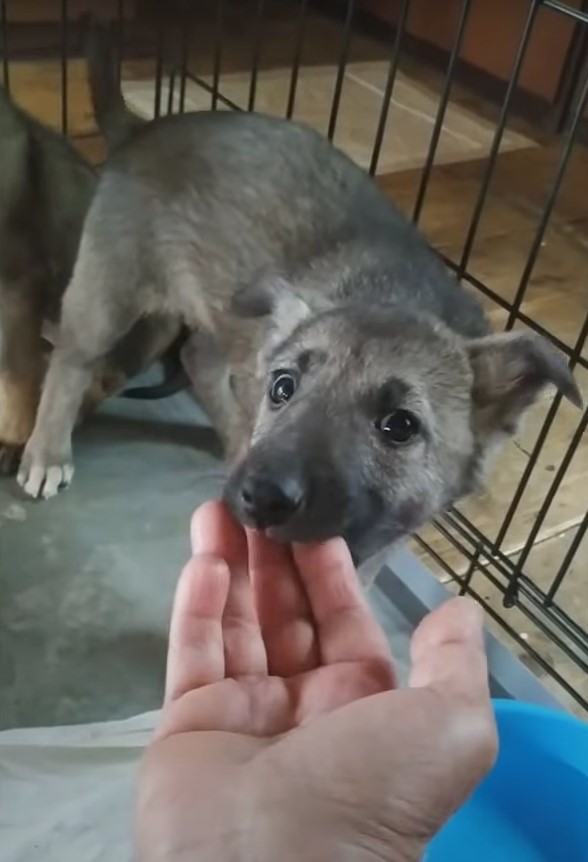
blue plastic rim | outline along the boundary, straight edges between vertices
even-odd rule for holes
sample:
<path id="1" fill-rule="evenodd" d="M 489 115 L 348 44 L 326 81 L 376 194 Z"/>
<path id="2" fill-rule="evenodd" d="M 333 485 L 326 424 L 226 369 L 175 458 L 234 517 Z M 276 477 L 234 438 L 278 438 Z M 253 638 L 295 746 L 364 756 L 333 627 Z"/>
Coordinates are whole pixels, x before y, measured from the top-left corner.
<path id="1" fill-rule="evenodd" d="M 450 821 L 429 847 L 425 862 L 562 862 L 588 862 L 588 724 L 566 713 L 510 700 L 496 700 L 494 704 L 500 743 L 500 749 L 496 766 L 471 799 Z"/>

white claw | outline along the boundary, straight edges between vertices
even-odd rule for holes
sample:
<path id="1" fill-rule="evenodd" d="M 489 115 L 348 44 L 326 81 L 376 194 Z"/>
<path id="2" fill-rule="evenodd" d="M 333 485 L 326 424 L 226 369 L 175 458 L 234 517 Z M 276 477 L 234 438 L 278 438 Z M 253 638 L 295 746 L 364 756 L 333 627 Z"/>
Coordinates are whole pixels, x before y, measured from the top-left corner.
<path id="1" fill-rule="evenodd" d="M 53 466 L 48 468 L 47 467 L 42 493 L 43 498 L 47 500 L 57 495 L 62 484 L 63 480 L 63 471 L 61 467 L 57 466 Z"/>
<path id="2" fill-rule="evenodd" d="M 28 471 L 25 467 L 19 471 L 18 477 L 18 481 L 25 493 L 34 498 L 39 496 L 43 484 L 45 473 L 45 469 L 39 465 L 33 465 Z"/>
<path id="3" fill-rule="evenodd" d="M 46 500 L 56 496 L 59 490 L 70 485 L 74 472 L 73 464 L 65 464 L 61 466 L 46 467 L 39 464 L 33 464 L 29 469 L 22 467 L 17 476 L 18 483 L 28 495 L 34 498 L 41 497 Z"/>

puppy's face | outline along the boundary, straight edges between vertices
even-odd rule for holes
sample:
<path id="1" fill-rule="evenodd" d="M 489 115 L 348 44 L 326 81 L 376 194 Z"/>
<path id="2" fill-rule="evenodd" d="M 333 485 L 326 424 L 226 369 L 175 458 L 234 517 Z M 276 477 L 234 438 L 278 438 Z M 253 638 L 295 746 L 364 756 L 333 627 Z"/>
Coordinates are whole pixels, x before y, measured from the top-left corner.
<path id="1" fill-rule="evenodd" d="M 547 382 L 554 382 L 575 401 L 580 397 L 564 362 L 543 342 L 528 336 L 493 336 L 468 343 L 426 316 L 412 315 L 387 306 L 364 310 L 349 307 L 316 315 L 306 314 L 300 304 L 286 316 L 294 330 L 282 338 L 275 330 L 260 360 L 263 395 L 248 452 L 232 472 L 225 495 L 238 519 L 282 542 L 312 542 L 339 535 L 346 539 L 357 562 L 363 561 L 389 544 L 401 540 L 474 487 L 490 450 L 514 429 L 520 415 Z"/>

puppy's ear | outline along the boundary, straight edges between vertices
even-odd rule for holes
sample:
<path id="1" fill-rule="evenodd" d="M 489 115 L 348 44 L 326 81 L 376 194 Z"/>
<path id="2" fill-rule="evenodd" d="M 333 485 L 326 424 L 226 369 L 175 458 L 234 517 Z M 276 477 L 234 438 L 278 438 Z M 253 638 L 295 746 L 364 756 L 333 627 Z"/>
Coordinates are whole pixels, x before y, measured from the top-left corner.
<path id="1" fill-rule="evenodd" d="M 282 333 L 290 332 L 305 318 L 310 314 L 310 309 L 306 302 L 296 293 L 291 285 L 284 279 L 280 277 L 264 277 L 237 291 L 232 300 L 232 311 L 238 316 L 246 318 L 254 318 L 272 316 L 272 328 Z"/>
<path id="2" fill-rule="evenodd" d="M 545 339 L 534 334 L 511 332 L 482 337 L 469 343 L 470 358 L 474 376 L 473 392 L 474 416 L 478 432 L 487 437 L 491 437 L 514 433 L 524 411 L 534 403 L 540 393 L 547 385 L 552 384 L 577 407 L 582 408 L 582 396 L 563 356 Z"/>

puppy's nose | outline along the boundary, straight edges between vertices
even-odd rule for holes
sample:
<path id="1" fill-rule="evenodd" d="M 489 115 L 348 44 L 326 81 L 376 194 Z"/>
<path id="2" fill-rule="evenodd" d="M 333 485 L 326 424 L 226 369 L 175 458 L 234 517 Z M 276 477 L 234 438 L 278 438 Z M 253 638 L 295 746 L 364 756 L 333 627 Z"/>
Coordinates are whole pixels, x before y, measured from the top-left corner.
<path id="1" fill-rule="evenodd" d="M 249 476 L 244 481 L 241 488 L 241 500 L 244 512 L 259 529 L 264 529 L 283 525 L 302 506 L 304 499 L 304 490 L 301 484 L 295 477 L 289 476 L 271 479 L 257 476 Z"/>

